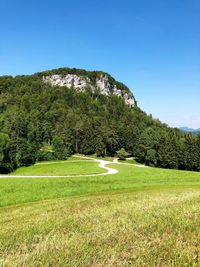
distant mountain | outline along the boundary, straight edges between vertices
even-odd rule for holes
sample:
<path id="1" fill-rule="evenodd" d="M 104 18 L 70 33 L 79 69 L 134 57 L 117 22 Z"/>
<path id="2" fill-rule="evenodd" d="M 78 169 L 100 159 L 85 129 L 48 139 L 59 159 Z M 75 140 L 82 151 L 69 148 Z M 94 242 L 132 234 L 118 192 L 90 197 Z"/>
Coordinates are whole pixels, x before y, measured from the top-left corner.
<path id="1" fill-rule="evenodd" d="M 184 132 L 188 132 L 186 133 L 190 132 L 194 134 L 195 135 L 199 134 L 200 132 L 200 127 L 199 129 L 195 129 L 187 127 L 180 127 L 179 129 Z"/>
<path id="2" fill-rule="evenodd" d="M 195 130 L 195 129 L 187 127 L 181 127 L 179 128 L 181 131 L 188 132 L 194 132 Z"/>

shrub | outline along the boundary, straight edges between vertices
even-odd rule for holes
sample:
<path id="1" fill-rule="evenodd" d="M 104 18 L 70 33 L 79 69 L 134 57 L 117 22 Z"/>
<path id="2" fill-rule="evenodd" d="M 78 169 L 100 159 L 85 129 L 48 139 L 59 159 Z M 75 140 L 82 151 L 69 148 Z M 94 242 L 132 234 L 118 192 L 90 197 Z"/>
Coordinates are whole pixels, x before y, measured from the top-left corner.
<path id="1" fill-rule="evenodd" d="M 121 148 L 118 152 L 118 156 L 120 160 L 125 160 L 127 155 L 127 154 L 124 148 Z"/>

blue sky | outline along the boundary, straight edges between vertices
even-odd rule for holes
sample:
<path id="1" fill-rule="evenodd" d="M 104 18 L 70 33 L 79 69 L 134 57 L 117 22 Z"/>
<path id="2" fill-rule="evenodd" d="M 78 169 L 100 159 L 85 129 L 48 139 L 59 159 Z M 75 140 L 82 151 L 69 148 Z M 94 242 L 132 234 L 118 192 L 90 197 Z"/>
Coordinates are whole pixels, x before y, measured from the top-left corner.
<path id="1" fill-rule="evenodd" d="M 65 0 L 33 0 L 0 0 L 0 75 L 11 74 L 9 75 L 28 74 L 40 71 L 60 67 L 74 67 L 92 70 L 104 70 L 130 87 L 138 101 L 139 106 L 148 113 L 172 126 L 187 126 L 196 128 L 200 127 L 200 25 L 200 0 L 194 0 L 106 0 L 75 0 L 71 1 Z"/>

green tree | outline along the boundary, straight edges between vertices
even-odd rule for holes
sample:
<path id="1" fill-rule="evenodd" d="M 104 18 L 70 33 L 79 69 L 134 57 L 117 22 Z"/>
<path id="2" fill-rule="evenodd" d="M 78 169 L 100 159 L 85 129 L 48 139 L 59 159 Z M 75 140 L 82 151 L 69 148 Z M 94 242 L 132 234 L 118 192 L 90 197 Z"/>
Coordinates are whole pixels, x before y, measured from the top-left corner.
<path id="1" fill-rule="evenodd" d="M 15 159 L 17 166 L 17 167 L 24 166 L 28 166 L 34 164 L 36 161 L 36 151 L 35 147 L 31 144 L 24 138 L 19 138 L 19 139 L 15 141 L 16 147 L 16 152 Z M 14 146 L 14 142 L 12 142 L 13 147 Z"/>
<path id="2" fill-rule="evenodd" d="M 66 147 L 65 146 L 64 142 L 61 137 L 57 136 L 56 135 L 53 139 L 52 144 L 53 144 L 54 154 L 56 158 L 61 160 L 63 159 L 67 159 L 67 158 L 69 155 L 69 153 Z"/>
<path id="3" fill-rule="evenodd" d="M 124 148 L 122 148 L 117 152 L 119 153 L 117 153 L 120 160 L 125 160 L 127 155 L 127 154 Z"/>
<path id="4" fill-rule="evenodd" d="M 9 146 L 9 142 L 10 140 L 8 135 L 3 133 L 0 133 L 0 173 L 7 173 L 11 171 L 13 167 L 11 163 L 10 159 L 8 155 Z"/>

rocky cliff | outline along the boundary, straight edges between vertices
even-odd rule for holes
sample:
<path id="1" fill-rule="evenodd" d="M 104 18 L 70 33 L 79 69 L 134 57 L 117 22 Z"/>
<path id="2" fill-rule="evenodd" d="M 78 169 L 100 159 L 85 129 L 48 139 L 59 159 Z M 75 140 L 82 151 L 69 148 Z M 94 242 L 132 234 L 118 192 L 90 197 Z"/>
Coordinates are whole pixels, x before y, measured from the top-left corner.
<path id="1" fill-rule="evenodd" d="M 46 74 L 43 74 L 43 81 L 52 85 L 53 86 L 65 86 L 70 88 L 74 88 L 82 92 L 83 92 L 88 88 L 89 88 L 94 91 L 94 90 L 98 89 L 101 94 L 108 96 L 113 94 L 123 98 L 126 104 L 130 106 L 135 106 L 136 102 L 134 97 L 132 93 L 128 89 L 124 90 L 120 88 L 120 82 L 119 84 L 118 82 L 119 86 L 117 86 L 117 81 L 116 83 L 111 81 L 111 76 L 107 75 L 108 74 L 103 73 L 96 75 L 95 79 L 91 79 L 91 78 L 85 75 L 80 75 L 71 73 L 63 74 L 44 73 Z M 114 78 L 113 81 L 115 81 Z"/>

